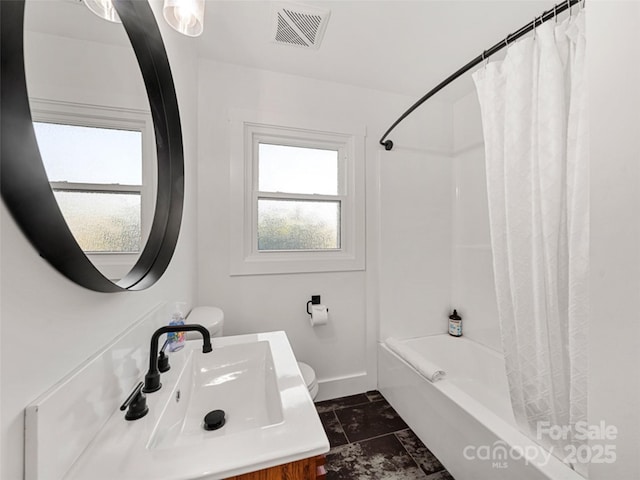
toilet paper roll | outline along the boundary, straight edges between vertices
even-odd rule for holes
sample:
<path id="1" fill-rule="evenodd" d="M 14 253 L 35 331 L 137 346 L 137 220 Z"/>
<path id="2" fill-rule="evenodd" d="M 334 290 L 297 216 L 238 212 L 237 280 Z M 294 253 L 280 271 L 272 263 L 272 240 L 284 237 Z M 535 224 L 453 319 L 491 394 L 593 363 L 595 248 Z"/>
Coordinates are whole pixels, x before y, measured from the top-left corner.
<path id="1" fill-rule="evenodd" d="M 321 304 L 311 305 L 311 317 L 310 322 L 311 326 L 322 325 L 326 324 L 328 321 L 328 309 L 325 305 Z"/>

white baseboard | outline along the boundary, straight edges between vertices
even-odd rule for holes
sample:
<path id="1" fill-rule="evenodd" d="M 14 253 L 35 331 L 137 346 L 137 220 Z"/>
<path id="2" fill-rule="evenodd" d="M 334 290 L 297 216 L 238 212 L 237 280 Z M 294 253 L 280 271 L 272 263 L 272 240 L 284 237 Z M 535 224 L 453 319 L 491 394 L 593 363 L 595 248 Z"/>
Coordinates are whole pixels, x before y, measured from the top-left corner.
<path id="1" fill-rule="evenodd" d="M 355 374 L 328 379 L 318 380 L 319 388 L 319 392 L 315 401 L 322 401 L 360 393 L 375 389 L 377 385 L 377 379 L 363 371 Z"/>

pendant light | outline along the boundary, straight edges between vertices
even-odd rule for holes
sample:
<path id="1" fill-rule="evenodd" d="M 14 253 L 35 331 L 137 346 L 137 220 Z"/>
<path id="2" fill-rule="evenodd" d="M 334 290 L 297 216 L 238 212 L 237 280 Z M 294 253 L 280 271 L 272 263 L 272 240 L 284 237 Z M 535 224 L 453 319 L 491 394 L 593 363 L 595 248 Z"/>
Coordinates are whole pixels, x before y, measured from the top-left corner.
<path id="1" fill-rule="evenodd" d="M 113 5 L 111 0 L 84 0 L 85 5 L 95 14 L 100 17 L 111 22 L 117 23 L 121 23 L 120 19 Z"/>
<path id="2" fill-rule="evenodd" d="M 178 32 L 187 36 L 195 37 L 202 34 L 204 17 L 205 0 L 164 0 L 163 15 L 168 24 Z M 106 20 L 116 23 L 121 23 L 117 13 L 112 3 L 112 0 L 83 0 L 86 6 L 96 15 Z"/>
<path id="3" fill-rule="evenodd" d="M 168 24 L 178 32 L 188 36 L 195 37 L 201 35 L 203 27 L 205 0 L 164 0 L 163 15 Z"/>

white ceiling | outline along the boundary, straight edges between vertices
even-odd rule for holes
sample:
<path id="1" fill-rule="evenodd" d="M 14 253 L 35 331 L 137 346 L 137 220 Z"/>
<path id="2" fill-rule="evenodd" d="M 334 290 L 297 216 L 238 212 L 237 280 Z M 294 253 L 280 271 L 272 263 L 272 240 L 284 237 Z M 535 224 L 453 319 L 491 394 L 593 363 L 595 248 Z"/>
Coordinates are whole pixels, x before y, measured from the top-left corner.
<path id="1" fill-rule="evenodd" d="M 318 50 L 276 44 L 271 39 L 273 24 L 272 2 L 264 0 L 206 0 L 205 27 L 203 36 L 190 40 L 203 58 L 403 94 L 418 98 L 453 72 L 506 36 L 554 5 L 553 1 L 504 0 L 500 1 L 407 0 L 304 0 L 289 3 L 329 8 L 331 15 L 323 42 Z M 127 40 L 120 26 L 98 19 L 76 0 L 28 0 L 27 5 L 28 28 L 44 32 L 121 44 Z M 437 95 L 442 99 L 455 99 L 472 89 L 468 74 Z"/>
<path id="2" fill-rule="evenodd" d="M 289 3 L 324 7 L 332 11 L 323 42 L 318 50 L 307 49 L 272 43 L 272 1 L 230 1 L 208 0 L 206 4 L 204 34 L 197 40 L 201 57 L 253 67 L 410 95 L 418 98 L 453 72 L 514 31 L 554 5 L 553 1 L 504 0 L 500 1 L 416 0 L 367 1 L 363 0 L 319 1 L 304 0 Z M 473 88 L 468 77 L 458 81 L 439 94 L 443 99 L 455 99 Z"/>

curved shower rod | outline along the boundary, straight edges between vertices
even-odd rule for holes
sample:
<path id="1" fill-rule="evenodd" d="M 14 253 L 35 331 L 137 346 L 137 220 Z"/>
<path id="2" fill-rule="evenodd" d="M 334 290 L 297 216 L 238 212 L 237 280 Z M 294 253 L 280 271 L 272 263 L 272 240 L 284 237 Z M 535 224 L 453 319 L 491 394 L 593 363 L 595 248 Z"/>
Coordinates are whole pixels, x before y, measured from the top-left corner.
<path id="1" fill-rule="evenodd" d="M 398 118 L 384 134 L 379 141 L 380 145 L 384 146 L 387 151 L 392 150 L 394 144 L 392 140 L 385 140 L 392 130 L 408 116 L 426 101 L 449 84 L 505 47 L 510 43 L 520 38 L 533 30 L 538 26 L 555 17 L 575 5 L 586 0 L 566 0 L 558 4 L 515 32 L 508 35 L 502 40 L 475 58 L 448 77 L 418 100 Z"/>

